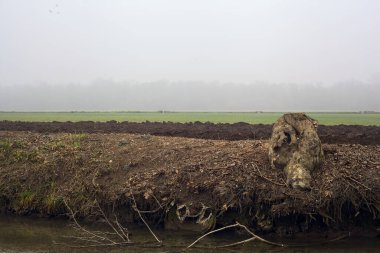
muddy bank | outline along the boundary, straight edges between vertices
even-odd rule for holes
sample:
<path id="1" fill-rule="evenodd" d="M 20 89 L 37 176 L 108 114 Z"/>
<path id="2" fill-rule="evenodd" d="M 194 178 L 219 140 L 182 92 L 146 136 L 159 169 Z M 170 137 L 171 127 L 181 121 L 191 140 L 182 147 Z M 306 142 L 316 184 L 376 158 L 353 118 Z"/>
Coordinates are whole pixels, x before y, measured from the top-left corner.
<path id="1" fill-rule="evenodd" d="M 94 201 L 98 201 L 103 209 L 118 216 L 124 222 L 139 222 L 138 214 L 132 208 L 133 197 L 146 219 L 153 225 L 181 229 L 193 228 L 202 230 L 212 227 L 230 224 L 236 221 L 249 225 L 256 233 L 274 233 L 285 235 L 306 232 L 364 229 L 374 233 L 380 225 L 380 145 L 367 146 L 356 144 L 323 144 L 326 159 L 322 167 L 312 173 L 311 191 L 300 191 L 286 186 L 284 172 L 271 169 L 267 156 L 267 140 L 226 141 L 113 133 L 109 134 L 86 134 L 9 132 L 0 131 L 0 205 L 2 213 L 31 214 L 45 216 L 58 216 L 67 213 L 63 199 L 82 217 L 95 220 L 99 213 Z M 205 222 L 199 227 L 199 220 Z"/>
<path id="2" fill-rule="evenodd" d="M 22 122 L 0 121 L 0 131 L 29 131 L 43 133 L 58 133 L 62 132 L 67 133 L 125 133 L 148 134 L 160 136 L 170 136 L 220 140 L 243 140 L 254 139 L 258 140 L 265 139 L 269 139 L 272 131 L 272 125 L 266 125 L 260 124 L 254 125 L 245 123 L 225 124 L 201 123 L 202 122 L 190 123 L 167 123 L 147 122 L 143 123 L 123 122 L 27 122 Z M 326 126 L 321 125 L 318 129 L 318 133 L 323 143 L 343 143 L 369 145 L 372 144 L 380 144 L 380 126 L 368 126 L 348 125 Z"/>

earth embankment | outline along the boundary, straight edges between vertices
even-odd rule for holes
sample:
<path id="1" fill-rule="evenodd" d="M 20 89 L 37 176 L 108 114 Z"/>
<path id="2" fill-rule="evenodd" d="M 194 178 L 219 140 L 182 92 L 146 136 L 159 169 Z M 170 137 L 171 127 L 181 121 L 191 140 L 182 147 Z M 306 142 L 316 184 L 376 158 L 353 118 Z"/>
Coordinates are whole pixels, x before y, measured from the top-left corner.
<path id="1" fill-rule="evenodd" d="M 267 154 L 268 146 L 267 140 L 242 140 L 236 141 L 199 139 L 118 133 L 83 133 L 79 134 L 65 133 L 36 133 L 17 131 L 0 131 L 0 205 L 3 212 L 9 213 L 57 216 L 67 213 L 63 199 L 82 217 L 95 217 L 94 200 L 107 210 L 111 210 L 121 214 L 120 219 L 126 222 L 134 222 L 139 220 L 132 207 L 135 200 L 139 210 L 145 210 L 144 217 L 152 224 L 163 225 L 176 222 L 172 215 L 185 206 L 188 217 L 193 217 L 205 210 L 214 218 L 215 225 L 225 225 L 238 221 L 248 225 L 258 232 L 274 232 L 279 234 L 326 230 L 345 230 L 358 227 L 375 231 L 380 224 L 380 145 L 342 144 L 323 144 L 326 158 L 322 168 L 312 172 L 311 191 L 302 191 L 286 186 L 284 172 L 270 168 Z M 195 219 L 188 219 L 190 223 Z"/>

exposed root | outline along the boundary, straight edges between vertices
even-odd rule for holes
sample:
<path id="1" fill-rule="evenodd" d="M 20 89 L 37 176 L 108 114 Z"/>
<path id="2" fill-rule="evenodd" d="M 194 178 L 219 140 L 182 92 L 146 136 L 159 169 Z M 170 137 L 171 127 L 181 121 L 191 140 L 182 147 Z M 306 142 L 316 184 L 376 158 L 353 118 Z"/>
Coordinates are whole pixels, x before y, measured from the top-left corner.
<path id="1" fill-rule="evenodd" d="M 130 192 L 133 202 L 132 208 L 137 212 L 140 218 L 145 225 L 156 241 L 160 244 L 162 244 L 162 241 L 157 237 L 148 224 L 142 216 L 140 211 L 137 207 L 136 201 L 131 188 L 130 187 Z"/>

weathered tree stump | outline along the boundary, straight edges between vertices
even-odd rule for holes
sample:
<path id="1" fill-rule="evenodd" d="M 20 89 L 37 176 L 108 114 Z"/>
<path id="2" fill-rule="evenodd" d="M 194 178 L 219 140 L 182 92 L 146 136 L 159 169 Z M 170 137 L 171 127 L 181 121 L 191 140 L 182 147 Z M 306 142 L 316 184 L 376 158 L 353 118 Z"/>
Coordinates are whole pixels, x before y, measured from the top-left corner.
<path id="1" fill-rule="evenodd" d="M 319 167 L 323 163 L 324 157 L 321 142 L 316 131 L 317 125 L 317 121 L 309 117 L 303 113 L 288 113 L 280 117 L 274 125 L 269 149 L 269 158 L 272 168 L 283 169 L 287 178 L 287 184 L 292 186 L 293 188 L 306 189 L 310 189 L 310 183 L 311 177 L 310 172 Z"/>

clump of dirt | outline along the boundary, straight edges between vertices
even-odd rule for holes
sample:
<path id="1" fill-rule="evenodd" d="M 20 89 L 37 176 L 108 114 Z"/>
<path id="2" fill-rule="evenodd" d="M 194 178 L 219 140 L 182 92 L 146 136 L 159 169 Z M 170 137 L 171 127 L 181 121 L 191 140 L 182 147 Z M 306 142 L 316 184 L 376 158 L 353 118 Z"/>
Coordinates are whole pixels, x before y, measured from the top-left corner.
<path id="1" fill-rule="evenodd" d="M 259 140 L 229 141 L 223 140 L 207 140 L 173 137 L 161 137 L 149 135 L 118 134 L 69 134 L 65 133 L 51 134 L 0 131 L 0 209 L 7 213 L 48 215 L 52 216 L 61 215 L 67 212 L 62 200 L 66 200 L 74 210 L 78 210 L 78 216 L 90 218 L 95 216 L 94 201 L 98 201 L 105 210 L 117 212 L 125 222 L 135 222 L 140 219 L 132 207 L 133 200 L 148 222 L 161 225 L 173 223 L 177 219 L 203 221 L 206 228 L 230 224 L 237 221 L 248 225 L 257 232 L 272 232 L 280 234 L 360 227 L 374 230 L 379 225 L 380 197 L 380 145 L 369 146 L 354 144 L 324 144 L 325 160 L 322 167 L 311 172 L 310 191 L 306 192 L 287 187 L 284 171 L 272 169 L 268 158 L 269 141 Z"/>
<path id="2" fill-rule="evenodd" d="M 147 122 L 141 123 L 109 121 L 111 122 L 93 122 L 89 121 L 83 122 L 22 122 L 0 121 L 0 131 L 29 131 L 41 133 L 124 133 L 147 134 L 162 136 L 169 136 L 221 140 L 242 140 L 253 139 L 258 140 L 271 138 L 272 125 L 268 125 L 258 124 L 254 125 L 246 123 L 224 124 L 203 123 L 199 122 L 191 123 L 178 123 L 166 122 L 162 123 L 156 122 Z M 338 143 L 370 145 L 375 145 L 380 144 L 380 126 L 339 125 L 335 126 L 322 126 L 318 126 L 318 135 L 323 143 Z"/>
<path id="3" fill-rule="evenodd" d="M 286 183 L 294 188 L 305 189 L 310 189 L 310 183 L 311 177 L 310 172 L 321 166 L 324 158 L 323 154 L 322 145 L 316 130 L 317 122 L 303 113 L 288 113 L 280 117 L 274 125 L 268 154 L 272 169 L 283 169 L 287 178 Z"/>

